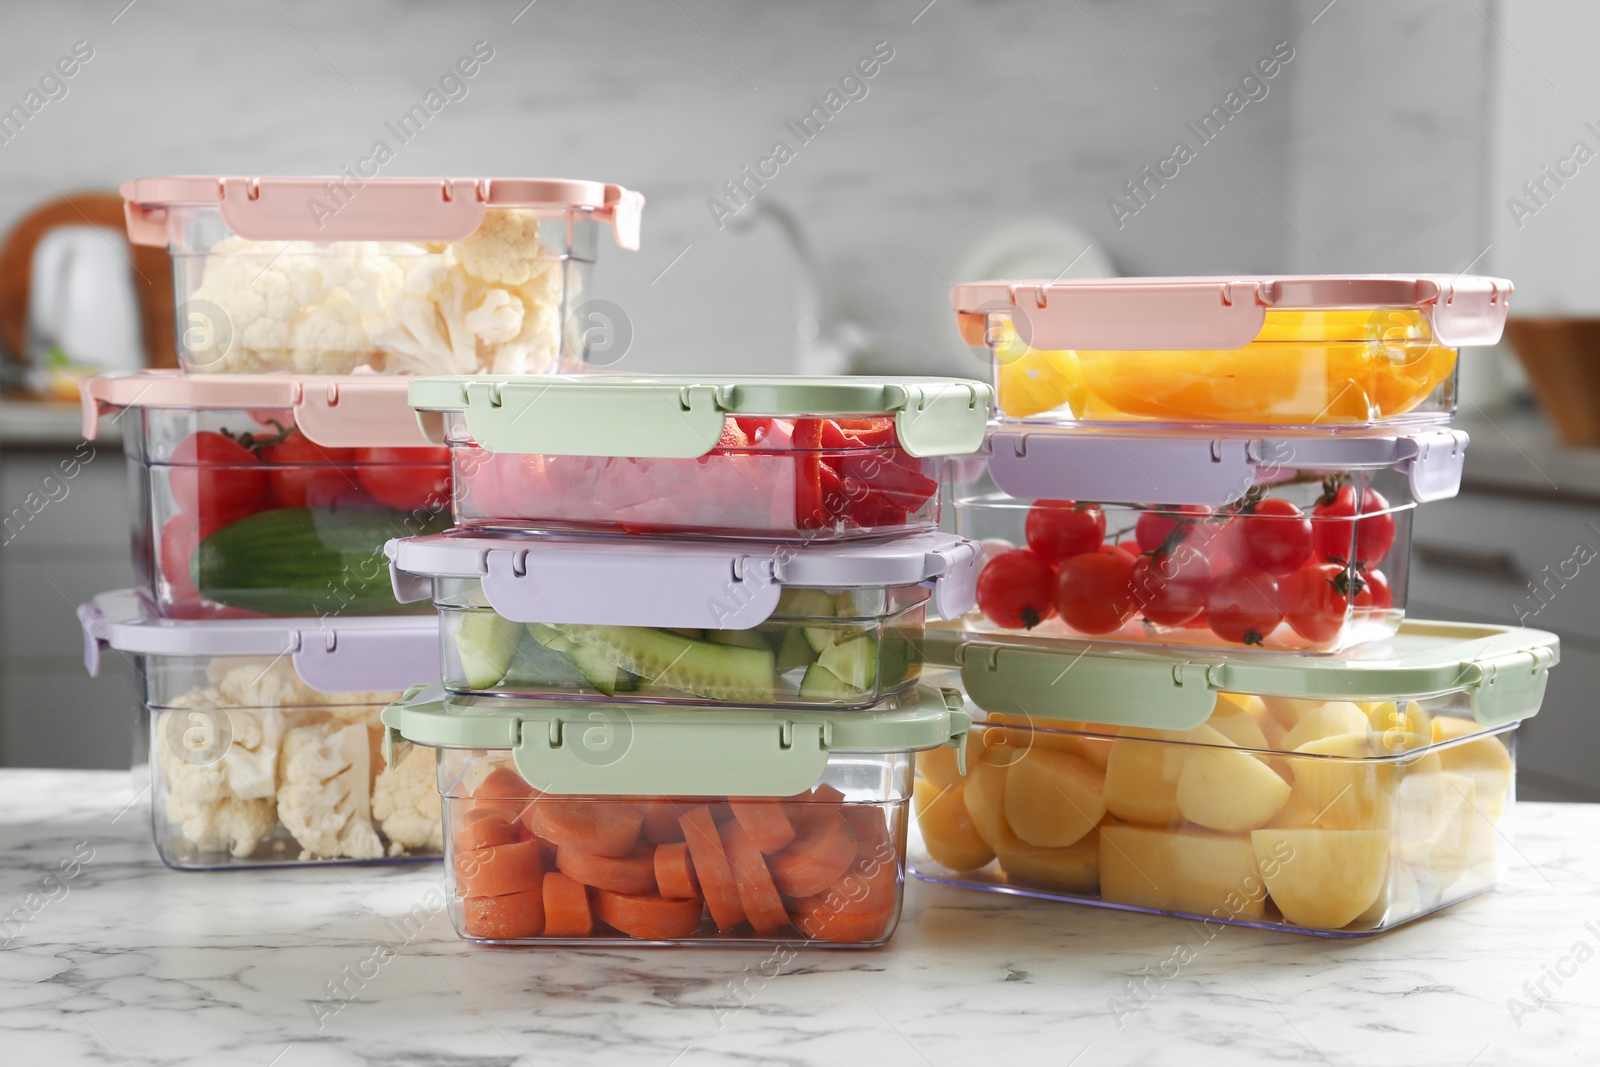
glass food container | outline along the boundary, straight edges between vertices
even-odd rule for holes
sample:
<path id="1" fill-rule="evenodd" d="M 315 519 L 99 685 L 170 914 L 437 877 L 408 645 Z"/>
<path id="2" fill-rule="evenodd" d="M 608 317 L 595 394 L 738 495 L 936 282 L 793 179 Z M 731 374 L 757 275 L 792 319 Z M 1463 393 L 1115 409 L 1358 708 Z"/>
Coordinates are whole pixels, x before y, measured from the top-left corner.
<path id="1" fill-rule="evenodd" d="M 456 473 L 455 517 L 461 526 L 508 531 L 572 529 L 620 534 L 663 534 L 807 541 L 905 533 L 935 528 L 939 523 L 938 458 L 971 453 L 980 448 L 991 395 L 986 384 L 958 379 L 769 376 L 708 379 L 686 376 L 635 377 L 591 375 L 541 378 L 436 378 L 413 381 L 410 397 L 431 437 L 450 445 Z"/>
<path id="2" fill-rule="evenodd" d="M 186 370 L 203 373 L 346 374 L 359 369 L 391 374 L 538 373 L 585 364 L 596 336 L 613 348 L 627 325 L 619 307 L 590 298 L 590 278 L 603 225 L 611 227 L 620 248 L 637 249 L 643 197 L 617 185 L 570 180 L 192 176 L 139 179 L 121 187 L 131 242 L 168 248 L 173 261 L 179 359 Z M 595 330 L 595 316 L 609 320 L 609 330 Z M 592 354 L 613 360 L 622 353 L 603 350 Z"/>
<path id="3" fill-rule="evenodd" d="M 175 621 L 158 618 L 146 594 L 132 590 L 105 594 L 79 607 L 88 672 L 95 676 L 106 649 L 130 658 L 141 680 L 141 733 L 147 746 L 155 845 L 164 864 L 182 870 L 291 866 L 318 862 L 375 863 L 437 859 L 443 849 L 441 807 L 434 786 L 434 754 L 416 751 L 394 765 L 383 761 L 380 713 L 405 688 L 432 677 L 437 621 L 429 617 Z"/>
<path id="4" fill-rule="evenodd" d="M 927 614 L 954 619 L 972 606 L 979 547 L 952 534 L 927 533 L 873 542 L 780 546 L 641 539 L 514 538 L 448 534 L 399 540 L 390 545 L 396 597 L 406 601 L 431 599 L 440 611 L 444 685 L 453 692 L 600 701 L 866 709 L 918 682 L 922 664 L 920 645 Z"/>
<path id="5" fill-rule="evenodd" d="M 1191 653 L 1100 649 L 1079 643 L 929 634 L 930 657 L 957 664 L 971 702 L 984 711 L 967 744 L 965 774 L 936 752 L 919 757 L 915 802 L 924 851 L 913 855 L 914 874 L 927 880 L 988 890 L 1331 937 L 1373 935 L 1495 887 L 1510 840 L 1516 726 L 1538 712 L 1558 649 L 1555 635 L 1533 630 L 1410 620 L 1391 641 L 1344 659 L 1237 656 L 1198 662 Z"/>
<path id="6" fill-rule="evenodd" d="M 751 709 L 688 710 L 661 707 L 448 697 L 420 687 L 383 712 L 390 747 L 406 742 L 439 749 L 438 791 L 444 799 L 450 916 L 460 936 L 479 943 L 537 945 L 682 945 L 823 943 L 844 948 L 885 944 L 898 923 L 914 752 L 963 742 L 968 720 L 954 691 L 914 690 L 869 712 L 836 716 Z"/>
<path id="7" fill-rule="evenodd" d="M 173 618 L 358 615 L 414 611 L 394 602 L 382 546 L 391 538 L 449 527 L 450 470 L 446 451 L 422 438 L 406 400 L 405 382 L 373 375 L 337 377 L 270 375 L 203 376 L 154 371 L 92 377 L 81 382 L 85 438 L 95 439 L 102 413 L 119 411 L 132 489 L 132 544 L 135 569 L 162 615 Z"/>
<path id="8" fill-rule="evenodd" d="M 1165 426 L 1261 425 L 1314 428 L 1447 420 L 1456 407 L 1457 349 L 1497 343 L 1513 287 L 1506 279 L 1441 275 L 1282 276 L 1278 277 L 1138 278 L 979 282 L 954 286 L 951 297 L 962 335 L 994 368 L 998 416 L 1004 421 L 1101 424 L 1138 423 Z"/>
<path id="9" fill-rule="evenodd" d="M 1219 648 L 1255 647 L 1279 651 L 1334 653 L 1393 634 L 1404 616 L 1412 510 L 1418 501 L 1446 498 L 1457 492 L 1467 434 L 1447 429 L 1388 436 L 1232 440 L 1195 436 L 1084 433 L 1049 429 L 1025 432 L 1000 428 L 992 435 L 989 465 L 964 464 L 954 477 L 958 532 L 983 542 L 986 552 L 969 629 Z M 1136 493 L 1163 503 L 1102 502 L 1096 491 L 1110 491 L 1114 502 Z"/>

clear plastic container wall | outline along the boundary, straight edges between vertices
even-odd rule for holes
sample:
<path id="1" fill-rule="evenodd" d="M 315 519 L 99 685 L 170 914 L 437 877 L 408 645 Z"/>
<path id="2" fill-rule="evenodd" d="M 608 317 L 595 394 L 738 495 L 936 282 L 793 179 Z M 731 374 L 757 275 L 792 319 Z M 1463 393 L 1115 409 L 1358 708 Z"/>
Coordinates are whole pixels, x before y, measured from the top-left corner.
<path id="1" fill-rule="evenodd" d="M 919 877 L 976 888 L 1328 936 L 1360 936 L 1377 933 L 1494 887 L 1499 875 L 1514 796 L 1514 725 L 1487 732 L 1470 719 L 1463 696 L 1371 703 L 1292 700 L 1223 694 L 1207 724 L 1190 731 L 1129 730 L 994 714 L 969 737 L 967 776 L 957 775 L 952 750 L 919 755 L 915 802 L 923 849 L 912 860 Z"/>
<path id="2" fill-rule="evenodd" d="M 541 795 L 523 780 L 504 751 L 442 750 L 438 785 L 445 798 L 450 916 L 460 936 L 479 942 L 534 944 L 630 944 L 819 943 L 849 947 L 880 946 L 892 935 L 901 910 L 912 755 L 833 753 L 821 783 L 795 797 Z"/>

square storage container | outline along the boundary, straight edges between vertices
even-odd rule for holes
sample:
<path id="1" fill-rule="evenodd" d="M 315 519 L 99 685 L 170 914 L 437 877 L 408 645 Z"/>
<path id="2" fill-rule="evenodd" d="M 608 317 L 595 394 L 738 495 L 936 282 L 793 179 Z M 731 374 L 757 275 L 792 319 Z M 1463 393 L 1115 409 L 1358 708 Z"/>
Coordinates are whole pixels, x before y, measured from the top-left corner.
<path id="1" fill-rule="evenodd" d="M 637 249 L 643 197 L 620 186 L 570 180 L 195 176 L 139 179 L 121 187 L 132 243 L 167 247 L 172 255 L 180 362 L 190 372 L 344 374 L 361 369 L 391 374 L 538 373 L 584 364 L 597 335 L 609 350 L 629 328 L 618 307 L 592 298 L 590 279 L 602 227 L 610 226 L 620 247 Z M 607 331 L 594 331 L 594 315 L 616 319 Z"/>
<path id="2" fill-rule="evenodd" d="M 883 541 L 768 547 L 677 540 L 490 537 L 450 534 L 399 540 L 389 546 L 397 598 L 408 601 L 431 599 L 440 611 L 444 685 L 453 692 L 577 700 L 866 709 L 917 683 L 922 665 L 921 641 L 930 604 L 935 617 L 957 618 L 972 605 L 979 546 L 950 534 L 929 533 Z"/>
<path id="3" fill-rule="evenodd" d="M 1519 722 L 1537 713 L 1558 651 L 1556 636 L 1535 630 L 1409 621 L 1391 641 L 1341 660 L 1242 656 L 1198 662 L 1191 654 L 1106 650 L 1084 644 L 930 635 L 930 657 L 957 664 L 972 703 L 983 710 L 967 745 L 964 776 L 950 758 L 933 752 L 919 758 L 915 800 L 924 851 L 913 856 L 914 873 L 926 880 L 987 890 L 1332 937 L 1373 935 L 1495 887 L 1510 843 L 1515 733 Z"/>
<path id="4" fill-rule="evenodd" d="M 963 743 L 968 720 L 954 691 L 914 690 L 869 712 L 837 716 L 749 709 L 704 710 L 447 697 L 436 689 L 415 691 L 382 713 L 391 747 L 405 741 L 439 749 L 438 791 L 443 796 L 450 914 L 459 936 L 480 943 L 538 945 L 685 945 L 822 943 L 844 947 L 873 947 L 888 941 L 898 921 L 903 892 L 906 832 L 915 751 Z"/>
<path id="5" fill-rule="evenodd" d="M 464 527 L 504 531 L 555 530 L 811 541 L 904 533 L 935 528 L 940 523 L 937 458 L 974 452 L 981 446 L 991 391 L 983 383 L 940 378 L 770 377 L 706 379 L 687 376 L 634 377 L 591 375 L 542 378 L 438 378 L 413 381 L 410 397 L 431 437 L 450 445 L 456 477 L 455 519 Z"/>
<path id="6" fill-rule="evenodd" d="M 1498 342 L 1513 286 L 1502 278 L 1440 275 L 1321 276 L 1091 279 L 980 282 L 954 286 L 952 298 L 962 336 L 993 365 L 998 414 L 1002 419 L 1056 423 L 1141 423 L 1166 426 L 1263 425 L 1306 428 L 1446 420 L 1456 408 L 1457 349 Z"/>
<path id="7" fill-rule="evenodd" d="M 129 658 L 141 680 L 141 731 L 147 742 L 153 832 L 157 851 L 168 867 L 186 870 L 287 866 L 319 862 L 372 863 L 437 859 L 444 844 L 433 753 L 420 750 L 394 766 L 383 762 L 380 712 L 406 688 L 434 676 L 432 650 L 437 640 L 434 618 L 175 621 L 158 618 L 146 594 L 128 591 L 103 594 L 77 610 L 85 639 L 85 665 L 94 676 L 106 649 Z"/>
<path id="8" fill-rule="evenodd" d="M 1254 647 L 1279 651 L 1334 653 L 1394 634 L 1404 614 L 1412 512 L 1419 499 L 1441 499 L 1457 492 L 1467 436 L 1447 428 L 1396 436 L 1247 439 L 1049 429 L 1027 432 L 1000 427 L 992 434 L 987 469 L 966 462 L 953 479 L 958 532 L 984 543 L 986 558 L 968 628 L 1212 648 Z M 1121 503 L 1133 494 L 1158 503 Z M 1086 494 L 1109 490 L 1112 502 Z"/>
<path id="9" fill-rule="evenodd" d="M 134 566 L 162 616 L 187 619 L 395 613 L 411 610 L 394 601 L 382 547 L 389 539 L 449 527 L 450 472 L 447 453 L 421 436 L 406 400 L 405 382 L 373 375 L 319 378 L 278 375 L 197 376 L 168 371 L 92 377 L 81 382 L 85 437 L 95 438 L 102 413 L 118 410 L 130 475 Z"/>

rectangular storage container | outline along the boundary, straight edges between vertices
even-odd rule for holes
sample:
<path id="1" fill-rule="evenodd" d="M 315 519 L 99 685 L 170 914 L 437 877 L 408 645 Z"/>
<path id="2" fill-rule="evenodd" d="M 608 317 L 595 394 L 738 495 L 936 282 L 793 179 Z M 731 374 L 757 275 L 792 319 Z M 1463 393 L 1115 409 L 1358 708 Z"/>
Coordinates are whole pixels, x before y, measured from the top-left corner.
<path id="1" fill-rule="evenodd" d="M 1338 938 L 1373 935 L 1495 887 L 1509 849 L 1515 742 L 1517 723 L 1538 711 L 1557 651 L 1556 636 L 1533 630 L 1412 621 L 1386 647 L 1344 660 L 1241 657 L 1202 663 L 1182 654 L 1093 651 L 1084 644 L 938 640 L 931 656 L 957 661 L 972 702 L 984 710 L 968 741 L 964 776 L 945 754 L 920 756 L 915 801 L 923 850 L 912 857 L 915 874 L 932 882 Z"/>
<path id="2" fill-rule="evenodd" d="M 634 377 L 591 375 L 542 378 L 442 378 L 413 381 L 410 396 L 431 436 L 450 445 L 456 478 L 455 520 L 464 527 L 503 531 L 558 530 L 810 541 L 906 533 L 935 528 L 940 520 L 937 457 L 970 453 L 980 448 L 991 393 L 985 384 L 956 379 L 763 377 L 706 379 L 687 376 Z"/>
<path id="3" fill-rule="evenodd" d="M 955 618 L 971 606 L 979 546 L 953 535 L 932 533 L 876 542 L 740 548 L 721 542 L 524 538 L 442 535 L 401 540 L 389 545 L 397 596 L 404 600 L 431 599 L 440 611 L 444 685 L 453 692 L 578 700 L 800 707 L 867 708 L 917 683 L 922 667 L 921 640 L 930 603 L 936 617 Z"/>
<path id="4" fill-rule="evenodd" d="M 898 920 L 903 892 L 907 819 L 915 751 L 964 742 L 967 719 L 954 691 L 915 690 L 870 712 L 836 717 L 747 709 L 703 710 L 442 697 L 437 689 L 414 692 L 382 713 L 391 747 L 403 741 L 440 748 L 438 787 L 444 805 L 451 919 L 461 937 L 480 943 L 538 945 L 683 945 L 824 943 L 844 947 L 873 947 L 887 942 Z"/>
<path id="5" fill-rule="evenodd" d="M 199 176 L 139 179 L 121 187 L 131 242 L 168 248 L 173 261 L 180 362 L 190 372 L 343 374 L 362 369 L 392 374 L 539 373 L 583 365 L 597 336 L 610 348 L 626 328 L 625 316 L 604 332 L 593 330 L 592 315 L 621 316 L 615 305 L 591 299 L 590 280 L 602 226 L 611 226 L 621 248 L 637 249 L 643 197 L 620 186 L 569 180 Z M 598 352 L 613 361 L 619 352 Z"/>
<path id="6" fill-rule="evenodd" d="M 975 611 L 967 617 L 969 629 L 1219 648 L 1253 647 L 1280 651 L 1334 653 L 1394 634 L 1404 615 L 1412 512 L 1418 500 L 1453 496 L 1459 482 L 1467 435 L 1446 429 L 1397 437 L 1231 441 L 1203 437 L 1108 435 L 1046 430 L 1023 434 L 1001 429 L 993 433 L 988 470 L 970 469 L 954 488 L 957 530 L 986 546 Z M 1112 489 L 1099 461 L 1103 453 L 1121 455 L 1133 469 L 1113 501 L 1135 496 L 1151 502 L 1098 502 L 1077 492 Z M 1218 462 L 1219 446 L 1236 444 L 1239 463 Z M 1207 482 L 1208 466 L 1226 469 Z"/>
<path id="7" fill-rule="evenodd" d="M 417 751 L 393 767 L 383 761 L 380 712 L 408 686 L 432 677 L 436 624 L 433 618 L 170 621 L 157 617 L 147 595 L 129 591 L 104 594 L 77 609 L 84 633 L 86 668 L 95 676 L 105 649 L 129 658 L 141 680 L 141 729 L 147 739 L 153 835 L 161 860 L 177 870 L 286 866 L 334 860 L 343 864 L 437 859 L 443 849 L 441 807 L 432 783 L 436 768 L 432 752 Z"/>
<path id="8" fill-rule="evenodd" d="M 993 365 L 998 414 L 1002 419 L 1062 423 L 1314 427 L 1372 425 L 1446 420 L 1456 408 L 1457 348 L 1495 344 L 1500 336 L 1513 286 L 1502 278 L 1437 275 L 1073 279 L 1050 281 L 989 281 L 954 286 L 951 296 L 962 337 Z"/>
<path id="9" fill-rule="evenodd" d="M 320 377 L 265 375 L 200 376 L 158 371 L 92 377 L 81 382 L 85 438 L 95 438 L 102 413 L 119 411 L 130 478 L 134 567 L 162 616 L 187 619 L 392 613 L 410 610 L 393 599 L 382 545 L 391 538 L 449 527 L 450 474 L 447 453 L 422 437 L 406 402 L 405 382 L 376 376 Z"/>

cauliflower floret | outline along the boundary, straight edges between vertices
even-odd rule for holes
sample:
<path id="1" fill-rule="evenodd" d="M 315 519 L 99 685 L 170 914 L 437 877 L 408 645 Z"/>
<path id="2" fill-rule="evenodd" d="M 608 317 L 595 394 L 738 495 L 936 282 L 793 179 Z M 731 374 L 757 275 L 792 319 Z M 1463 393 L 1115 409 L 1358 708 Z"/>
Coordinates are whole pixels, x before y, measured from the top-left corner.
<path id="1" fill-rule="evenodd" d="M 367 725 L 326 722 L 290 729 L 284 737 L 279 767 L 278 818 L 302 847 L 301 859 L 332 858 L 376 859 L 385 853 L 371 822 L 370 790 L 372 783 L 371 742 Z"/>
<path id="2" fill-rule="evenodd" d="M 166 817 L 181 826 L 183 837 L 202 851 L 227 851 L 239 858 L 251 855 L 263 838 L 271 835 L 278 821 L 275 806 L 275 770 L 283 720 L 275 711 L 258 714 L 218 708 L 221 698 L 217 690 L 198 690 L 174 702 L 175 709 L 159 716 L 154 746 L 159 770 L 166 787 Z M 214 733 L 224 715 L 230 733 L 220 758 L 209 758 L 209 747 L 222 742 Z M 189 730 L 200 731 L 191 740 Z"/>
<path id="3" fill-rule="evenodd" d="M 536 212 L 524 210 L 497 210 L 485 213 L 482 223 L 474 234 L 450 246 L 462 268 L 468 273 L 489 283 L 521 286 L 546 271 L 552 261 L 559 262 L 538 240 L 538 218 Z"/>
<path id="4" fill-rule="evenodd" d="M 234 658 L 213 660 L 208 671 L 208 678 L 216 687 L 222 703 L 228 706 L 255 708 L 276 708 L 321 705 L 329 698 L 315 692 L 301 680 L 288 656 L 281 656 L 274 659 L 256 658 Z"/>
<path id="5" fill-rule="evenodd" d="M 408 849 L 437 852 L 443 850 L 442 802 L 436 783 L 437 757 L 434 749 L 413 745 L 411 750 L 397 765 L 385 768 L 378 776 L 373 793 L 372 812 L 392 846 L 392 854 Z"/>
<path id="6" fill-rule="evenodd" d="M 225 352 L 205 352 L 195 369 L 208 372 L 238 372 L 293 369 L 305 373 L 343 373 L 371 360 L 376 350 L 369 336 L 363 309 L 374 315 L 388 302 L 389 291 L 400 286 L 404 272 L 394 256 L 374 242 L 339 242 L 320 249 L 310 242 L 260 242 L 232 236 L 215 244 L 207 256 L 202 280 L 189 300 L 213 303 L 226 317 L 233 336 Z"/>

